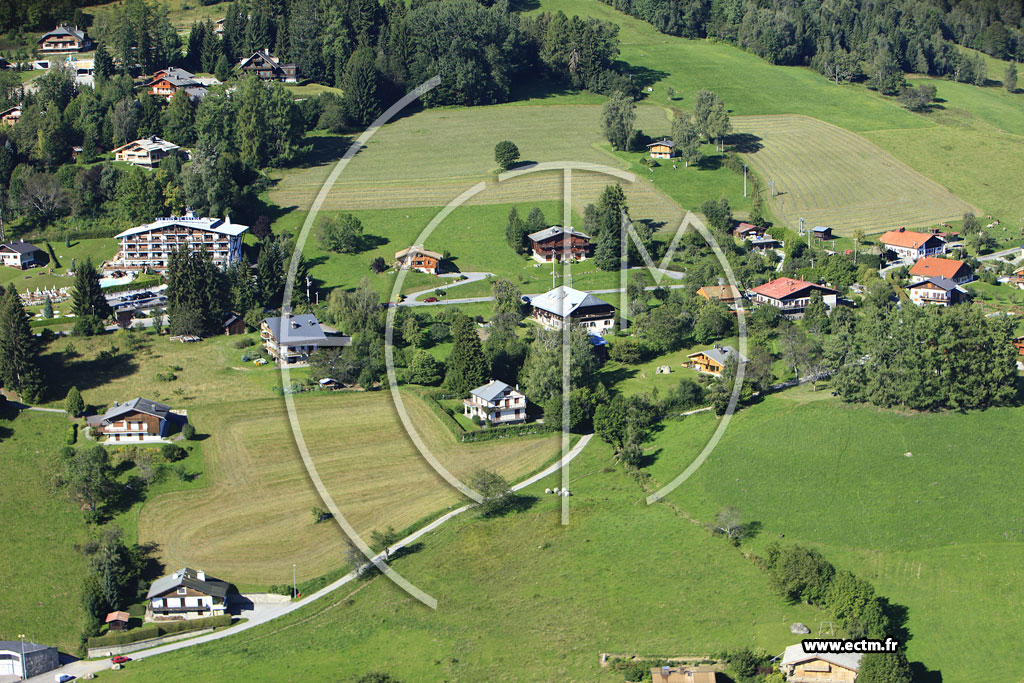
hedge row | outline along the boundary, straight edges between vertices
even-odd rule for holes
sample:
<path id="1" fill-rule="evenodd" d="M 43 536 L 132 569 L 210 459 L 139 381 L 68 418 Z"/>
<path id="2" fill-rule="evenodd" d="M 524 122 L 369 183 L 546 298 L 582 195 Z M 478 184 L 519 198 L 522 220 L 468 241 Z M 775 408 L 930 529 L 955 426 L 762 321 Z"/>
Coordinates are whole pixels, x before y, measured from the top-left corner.
<path id="1" fill-rule="evenodd" d="M 143 275 L 138 277 L 133 282 L 103 288 L 103 294 L 111 294 L 138 289 L 146 288 L 161 284 L 161 277 L 156 275 Z"/>
<path id="2" fill-rule="evenodd" d="M 436 392 L 424 395 L 425 402 L 428 406 L 441 420 L 446 427 L 456 438 L 461 439 L 465 436 L 466 431 L 437 401 L 446 399 L 447 395 Z"/>
<path id="3" fill-rule="evenodd" d="M 112 632 L 102 636 L 88 638 L 88 648 L 97 648 L 127 644 L 171 634 L 209 628 L 217 628 L 230 625 L 232 620 L 231 615 L 221 615 L 201 619 L 181 620 L 146 624 L 139 628 L 126 631 Z"/>
<path id="4" fill-rule="evenodd" d="M 500 426 L 471 431 L 466 431 L 437 401 L 453 398 L 452 396 L 439 392 L 424 395 L 426 403 L 452 433 L 456 438 L 465 443 L 479 442 L 508 437 L 547 433 L 556 431 L 556 426 L 535 423 Z"/>
<path id="5" fill-rule="evenodd" d="M 78 425 L 76 423 L 72 423 L 72 424 L 68 426 L 66 440 L 67 445 L 75 445 L 77 438 L 77 429 Z"/>

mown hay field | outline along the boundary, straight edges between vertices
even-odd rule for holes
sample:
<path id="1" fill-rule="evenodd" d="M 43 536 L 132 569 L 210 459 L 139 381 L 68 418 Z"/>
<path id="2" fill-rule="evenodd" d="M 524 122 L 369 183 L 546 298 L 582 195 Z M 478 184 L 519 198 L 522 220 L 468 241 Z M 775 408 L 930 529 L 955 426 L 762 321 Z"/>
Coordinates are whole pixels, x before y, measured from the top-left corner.
<path id="1" fill-rule="evenodd" d="M 314 525 L 311 509 L 322 504 L 300 459 L 282 399 L 265 399 L 208 404 L 194 412 L 210 437 L 204 444 L 204 466 L 209 486 L 203 489 L 168 493 L 146 503 L 139 517 L 139 540 L 159 544 L 158 556 L 167 567 L 200 566 L 217 576 L 244 587 L 288 582 L 295 563 L 299 580 L 311 579 L 345 565 L 345 536 L 333 520 Z M 342 514 L 366 539 L 373 530 L 392 526 L 401 530 L 450 506 L 466 501 L 424 461 L 404 431 L 388 392 L 296 396 L 296 408 L 303 434 L 319 473 Z M 404 401 L 414 423 L 438 460 L 461 479 L 479 468 L 495 469 L 511 479 L 523 477 L 556 457 L 559 447 L 558 435 L 460 445 L 420 399 L 408 393 Z"/>
<path id="2" fill-rule="evenodd" d="M 961 218 L 964 212 L 978 210 L 861 136 L 849 131 L 810 117 L 789 114 L 738 117 L 732 122 L 736 131 L 759 138 L 760 149 L 744 156 L 766 183 L 774 178 L 777 196 L 770 200 L 775 215 L 791 228 L 799 227 L 799 218 L 804 218 L 808 229 L 819 225 L 831 227 L 837 235 L 850 236 L 859 229 L 871 234 L 902 226 L 921 227 Z M 765 186 L 761 191 L 766 198 L 771 195 Z"/>

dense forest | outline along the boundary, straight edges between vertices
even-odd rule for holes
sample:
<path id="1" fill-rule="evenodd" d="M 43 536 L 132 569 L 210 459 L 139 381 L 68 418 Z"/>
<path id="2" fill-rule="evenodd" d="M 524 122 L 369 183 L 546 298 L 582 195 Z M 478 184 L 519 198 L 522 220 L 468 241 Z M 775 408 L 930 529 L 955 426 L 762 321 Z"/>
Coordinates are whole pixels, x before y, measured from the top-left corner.
<path id="1" fill-rule="evenodd" d="M 961 52 L 956 45 L 977 49 L 998 58 L 1018 61 L 1024 58 L 1023 13 L 1021 2 L 1009 0 L 807 0 L 601 0 L 622 11 L 648 22 L 664 33 L 691 38 L 714 38 L 730 41 L 775 64 L 811 66 L 831 78 L 846 79 L 882 74 L 882 80 L 892 70 L 940 75 L 964 82 L 985 83 L 984 63 Z"/>

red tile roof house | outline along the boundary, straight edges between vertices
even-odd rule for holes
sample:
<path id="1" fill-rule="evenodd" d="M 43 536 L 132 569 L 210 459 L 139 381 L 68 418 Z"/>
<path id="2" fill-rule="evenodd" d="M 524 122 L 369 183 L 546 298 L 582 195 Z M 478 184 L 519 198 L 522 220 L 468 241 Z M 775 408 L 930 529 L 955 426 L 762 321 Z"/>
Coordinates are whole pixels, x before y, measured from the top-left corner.
<path id="1" fill-rule="evenodd" d="M 935 277 L 942 277 L 950 280 L 958 284 L 964 284 L 974 279 L 971 269 L 964 261 L 929 256 L 919 259 L 909 271 L 912 283 L 917 283 Z"/>
<path id="2" fill-rule="evenodd" d="M 108 442 L 147 442 L 162 441 L 189 421 L 186 415 L 172 411 L 170 406 L 143 398 L 137 398 L 122 404 L 116 403 L 102 415 L 91 416 L 87 418 L 87 426 L 96 428 L 99 434 L 107 437 Z"/>
<path id="3" fill-rule="evenodd" d="M 464 415 L 471 418 L 475 416 L 492 425 L 497 425 L 522 422 L 526 420 L 526 396 L 518 390 L 518 384 L 514 389 L 507 384 L 498 380 L 493 380 L 487 384 L 471 390 L 469 399 L 464 399 Z"/>
<path id="4" fill-rule="evenodd" d="M 771 305 L 779 308 L 784 315 L 791 318 L 800 318 L 810 300 L 811 292 L 819 291 L 826 306 L 830 310 L 837 306 L 838 291 L 825 286 L 786 277 L 782 277 L 750 290 L 749 294 L 752 298 L 755 305 Z"/>
<path id="5" fill-rule="evenodd" d="M 900 258 L 911 260 L 915 260 L 925 256 L 937 255 L 945 253 L 946 242 L 942 237 L 932 234 L 910 231 L 902 229 L 886 232 L 879 237 L 879 241 L 888 250 Z"/>

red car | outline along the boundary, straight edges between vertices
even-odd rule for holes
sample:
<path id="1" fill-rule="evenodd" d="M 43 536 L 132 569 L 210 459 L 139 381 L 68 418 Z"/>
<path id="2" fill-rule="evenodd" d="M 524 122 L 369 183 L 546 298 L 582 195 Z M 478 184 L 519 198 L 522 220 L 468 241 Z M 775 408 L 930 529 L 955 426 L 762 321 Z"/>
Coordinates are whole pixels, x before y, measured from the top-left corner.
<path id="1" fill-rule="evenodd" d="M 439 300 L 435 297 L 429 297 L 424 299 L 425 304 L 426 303 L 433 303 L 438 301 Z"/>
<path id="2" fill-rule="evenodd" d="M 123 664 L 132 660 L 130 657 L 120 655 L 114 657 L 111 659 L 112 663 L 117 664 Z"/>

